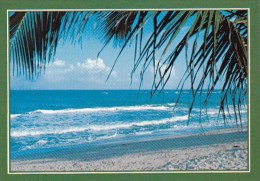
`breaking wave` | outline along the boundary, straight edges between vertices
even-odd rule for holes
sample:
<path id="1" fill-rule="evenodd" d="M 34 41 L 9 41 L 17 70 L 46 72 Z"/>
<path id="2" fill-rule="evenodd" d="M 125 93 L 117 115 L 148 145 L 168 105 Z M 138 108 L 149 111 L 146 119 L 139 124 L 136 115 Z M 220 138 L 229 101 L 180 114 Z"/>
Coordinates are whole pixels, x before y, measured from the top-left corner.
<path id="1" fill-rule="evenodd" d="M 172 118 L 168 118 L 159 120 L 143 121 L 139 122 L 126 123 L 106 125 L 91 125 L 78 127 L 74 127 L 66 128 L 62 127 L 49 129 L 47 128 L 44 130 L 38 130 L 33 129 L 23 130 L 15 130 L 11 131 L 11 136 L 14 137 L 34 136 L 44 135 L 51 134 L 59 134 L 74 133 L 88 131 L 98 131 L 115 130 L 126 129 L 130 129 L 133 127 L 141 127 L 148 126 L 165 124 L 180 121 L 186 121 L 189 117 L 185 115 L 186 116 L 177 116 Z"/>

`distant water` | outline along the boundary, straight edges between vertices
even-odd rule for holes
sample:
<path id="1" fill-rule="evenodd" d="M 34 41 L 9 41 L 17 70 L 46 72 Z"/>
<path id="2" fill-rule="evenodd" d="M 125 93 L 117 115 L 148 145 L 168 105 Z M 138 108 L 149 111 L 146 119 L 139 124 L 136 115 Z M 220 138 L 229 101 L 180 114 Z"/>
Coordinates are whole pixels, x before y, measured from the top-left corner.
<path id="1" fill-rule="evenodd" d="M 234 111 L 230 110 L 230 116 L 226 122 L 223 120 L 222 116 L 218 117 L 219 107 L 219 99 L 221 95 L 218 90 L 213 93 L 208 104 L 207 115 L 205 109 L 201 109 L 206 92 L 202 93 L 201 101 L 198 97 L 188 122 L 188 111 L 190 103 L 192 100 L 189 90 L 184 90 L 177 106 L 173 111 L 175 101 L 180 91 L 172 90 L 166 90 L 159 94 L 150 97 L 150 91 L 146 90 L 137 91 L 133 90 L 121 90 L 105 91 L 101 90 L 93 91 L 17 91 L 12 90 L 10 98 L 10 120 L 11 159 L 16 159 L 27 153 L 51 152 L 56 149 L 66 147 L 74 147 L 80 145 L 89 145 L 89 147 L 106 144 L 135 142 L 142 140 L 150 140 L 178 136 L 185 136 L 224 129 L 235 128 L 240 129 L 241 125 L 245 130 L 247 127 L 247 109 L 242 107 L 242 122 L 237 125 L 234 116 Z"/>

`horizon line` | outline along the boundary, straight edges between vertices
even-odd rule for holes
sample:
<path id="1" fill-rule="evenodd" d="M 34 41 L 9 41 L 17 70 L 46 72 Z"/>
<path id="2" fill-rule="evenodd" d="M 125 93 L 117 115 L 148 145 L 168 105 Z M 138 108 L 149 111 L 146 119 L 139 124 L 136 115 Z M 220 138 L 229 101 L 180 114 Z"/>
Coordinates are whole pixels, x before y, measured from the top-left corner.
<path id="1" fill-rule="evenodd" d="M 128 90 L 133 91 L 154 91 L 150 89 L 10 89 L 10 91 L 130 91 Z M 171 91 L 171 90 L 175 91 L 179 91 L 192 90 L 190 89 L 165 89 L 161 90 L 155 90 L 159 92 L 164 91 Z M 208 89 L 201 89 L 204 91 L 208 91 Z M 214 89 L 217 90 L 222 90 L 220 89 Z"/>

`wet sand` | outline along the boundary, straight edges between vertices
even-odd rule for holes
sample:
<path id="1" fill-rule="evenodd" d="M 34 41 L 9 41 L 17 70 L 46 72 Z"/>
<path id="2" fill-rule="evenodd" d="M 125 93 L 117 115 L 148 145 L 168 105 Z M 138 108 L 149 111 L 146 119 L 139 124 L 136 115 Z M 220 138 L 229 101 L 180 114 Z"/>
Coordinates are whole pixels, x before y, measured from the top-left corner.
<path id="1" fill-rule="evenodd" d="M 32 159 L 17 159 L 11 161 L 11 172 L 17 172 L 46 171 L 50 172 L 57 171 L 82 171 L 86 172 L 107 171 L 160 171 L 183 170 L 187 170 L 191 171 L 196 170 L 248 170 L 248 145 L 246 139 L 243 137 L 248 133 L 244 132 L 239 133 L 229 132 L 214 133 L 176 138 L 171 138 L 140 142 L 128 144 L 116 144 L 112 146 L 104 146 L 95 152 L 91 151 L 91 155 L 86 148 L 75 152 L 64 152 L 61 154 L 57 153 L 55 157 L 36 157 Z"/>

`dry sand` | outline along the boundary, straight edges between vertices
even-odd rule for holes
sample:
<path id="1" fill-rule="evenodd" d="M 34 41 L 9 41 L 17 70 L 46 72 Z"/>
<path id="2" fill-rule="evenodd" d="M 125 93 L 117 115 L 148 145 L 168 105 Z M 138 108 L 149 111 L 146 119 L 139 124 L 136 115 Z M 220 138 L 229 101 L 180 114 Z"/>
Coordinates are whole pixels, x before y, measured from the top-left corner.
<path id="1" fill-rule="evenodd" d="M 216 144 L 211 145 L 185 148 L 180 148 L 168 149 L 157 151 L 153 151 L 123 155 L 109 158 L 92 161 L 73 160 L 51 159 L 41 159 L 22 161 L 11 161 L 11 171 L 15 172 L 26 171 L 157 171 L 180 170 L 248 170 L 248 149 L 246 140 L 232 143 Z"/>

